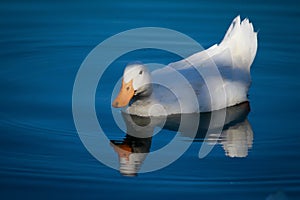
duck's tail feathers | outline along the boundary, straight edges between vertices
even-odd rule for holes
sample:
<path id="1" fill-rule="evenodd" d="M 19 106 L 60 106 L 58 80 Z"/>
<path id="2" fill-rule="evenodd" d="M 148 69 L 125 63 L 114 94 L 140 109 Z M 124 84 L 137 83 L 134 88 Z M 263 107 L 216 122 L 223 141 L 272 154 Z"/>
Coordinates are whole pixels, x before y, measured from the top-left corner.
<path id="1" fill-rule="evenodd" d="M 232 60 L 234 67 L 245 68 L 250 71 L 250 67 L 255 57 L 257 50 L 257 32 L 254 32 L 254 29 L 252 24 L 247 18 L 245 19 L 241 22 L 240 16 L 237 16 L 233 21 L 230 26 L 225 35 L 222 41 L 219 45 L 220 47 L 227 48 L 229 49 L 232 57 Z"/>

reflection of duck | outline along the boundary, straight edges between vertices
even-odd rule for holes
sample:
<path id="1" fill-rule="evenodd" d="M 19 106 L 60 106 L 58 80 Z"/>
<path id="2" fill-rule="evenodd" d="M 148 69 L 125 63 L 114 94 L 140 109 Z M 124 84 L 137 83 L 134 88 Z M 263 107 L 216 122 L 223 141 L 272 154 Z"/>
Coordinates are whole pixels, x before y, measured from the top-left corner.
<path id="1" fill-rule="evenodd" d="M 169 130 L 178 131 L 180 120 L 183 115 L 189 119 L 191 119 L 192 124 L 195 118 L 199 120 L 199 125 L 197 131 L 196 138 L 189 130 L 189 125 L 185 131 L 180 133 L 182 137 L 186 138 L 188 137 L 193 138 L 195 142 L 200 142 L 213 143 L 217 142 L 221 144 L 225 151 L 225 155 L 231 157 L 246 157 L 248 154 L 248 148 L 252 148 L 253 134 L 252 129 L 247 119 L 247 116 L 250 110 L 249 103 L 248 102 L 232 107 L 226 108 L 226 119 L 221 135 L 214 133 L 219 128 L 213 126 L 209 128 L 209 124 L 211 124 L 211 117 L 212 113 L 185 114 L 168 116 L 167 119 L 160 117 L 141 117 L 124 113 L 122 115 L 127 127 L 127 135 L 123 141 L 112 141 L 113 146 L 119 157 L 120 167 L 120 172 L 125 175 L 136 175 L 142 164 L 150 150 L 152 139 L 151 137 L 154 131 L 155 127 L 161 127 Z M 216 116 L 223 111 L 215 111 Z"/>
<path id="2" fill-rule="evenodd" d="M 254 32 L 252 24 L 246 19 L 241 22 L 239 15 L 233 21 L 221 43 L 213 46 L 206 50 L 197 53 L 187 58 L 169 65 L 161 69 L 154 71 L 150 74 L 146 67 L 141 64 L 136 64 L 128 65 L 124 72 L 121 89 L 119 94 L 114 101 L 112 105 L 115 107 L 125 107 L 135 95 L 136 99 L 127 109 L 128 113 L 141 116 L 156 116 L 185 113 L 194 113 L 199 111 L 206 112 L 232 106 L 247 101 L 247 93 L 251 82 L 250 73 L 250 67 L 256 54 L 257 46 L 257 34 Z M 186 99 L 192 99 L 196 98 L 199 104 L 189 101 L 185 102 L 179 106 L 179 100 Z M 217 73 L 213 73 L 215 65 L 220 73 L 221 79 Z M 182 74 L 187 81 L 181 81 L 180 77 L 178 73 Z M 161 83 L 165 83 L 164 87 L 151 83 Z M 174 97 L 174 90 L 178 91 Z M 207 80 L 210 84 L 208 89 Z M 210 96 L 213 98 L 211 102 Z"/>
<path id="3" fill-rule="evenodd" d="M 250 110 L 249 102 L 245 102 L 236 106 L 230 107 L 226 109 L 226 117 L 225 122 L 221 135 L 215 134 L 215 130 L 220 127 L 211 127 L 209 128 L 212 112 L 206 113 L 201 113 L 199 123 L 198 129 L 196 137 L 196 141 L 202 141 L 207 142 L 213 144 L 217 142 L 221 143 L 224 149 L 227 156 L 232 157 L 246 157 L 248 154 L 248 149 L 252 147 L 253 138 L 253 134 L 251 126 L 247 119 L 247 116 Z M 176 115 L 170 117 L 170 118 L 165 125 L 167 129 L 175 130 L 179 127 L 180 119 L 180 115 Z M 221 114 L 224 110 L 213 111 L 216 115 Z M 183 136 L 191 137 L 188 131 L 186 131 Z M 191 114 L 190 117 L 193 118 L 196 114 Z"/>
<path id="4" fill-rule="evenodd" d="M 227 156 L 232 157 L 246 157 L 248 154 L 248 148 L 252 148 L 253 138 L 253 134 L 252 129 L 247 119 L 246 119 L 242 122 L 241 122 L 229 127 L 228 129 L 223 131 L 221 136 L 220 143 L 222 144 Z"/>
<path id="5" fill-rule="evenodd" d="M 135 176 L 140 168 L 142 163 L 146 157 L 150 150 L 151 144 L 151 137 L 149 138 L 138 138 L 131 136 L 127 134 L 124 140 L 120 142 L 118 141 L 111 141 L 114 149 L 117 153 L 119 158 L 120 168 L 121 175 L 122 174 L 128 176 Z"/>

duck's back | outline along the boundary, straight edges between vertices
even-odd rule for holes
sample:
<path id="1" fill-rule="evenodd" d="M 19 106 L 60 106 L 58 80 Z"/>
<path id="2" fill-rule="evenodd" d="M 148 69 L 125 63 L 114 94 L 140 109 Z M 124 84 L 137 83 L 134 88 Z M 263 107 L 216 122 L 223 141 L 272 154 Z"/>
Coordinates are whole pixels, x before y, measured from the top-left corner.
<path id="1" fill-rule="evenodd" d="M 253 26 L 247 18 L 241 22 L 239 16 L 234 19 L 226 33 L 221 43 L 214 45 L 208 49 L 195 54 L 183 60 L 168 65 L 185 75 L 185 76 L 191 83 L 198 96 L 200 107 L 200 111 L 208 111 L 215 110 L 234 105 L 247 101 L 247 95 L 249 87 L 251 83 L 250 68 L 256 54 L 257 48 L 257 33 L 254 31 Z M 208 80 L 216 77 L 209 77 L 207 72 L 217 69 L 218 73 L 211 73 L 214 75 L 219 74 L 222 78 L 222 83 L 219 81 L 212 81 L 208 89 L 207 84 Z"/>
<path id="2" fill-rule="evenodd" d="M 241 23 L 239 15 L 233 21 L 227 31 L 221 43 L 213 45 L 208 49 L 194 54 L 187 58 L 177 62 L 172 63 L 168 65 L 178 70 L 188 68 L 192 65 L 195 67 L 200 68 L 206 65 L 209 60 L 213 60 L 217 66 L 223 66 L 227 65 L 228 67 L 239 68 L 250 72 L 250 68 L 253 61 L 255 57 L 257 49 L 257 33 L 254 31 L 252 23 L 250 23 L 248 19 L 244 19 Z"/>
<path id="3" fill-rule="evenodd" d="M 220 109 L 238 104 L 247 101 L 247 93 L 251 82 L 250 71 L 250 67 L 256 54 L 257 46 L 257 34 L 254 30 L 252 25 L 247 18 L 241 22 L 239 15 L 233 21 L 226 33 L 221 43 L 214 45 L 208 49 L 197 53 L 187 58 L 177 62 L 172 63 L 165 67 L 152 72 L 152 82 L 159 84 L 153 88 L 153 92 L 151 96 L 134 102 L 127 110 L 129 113 L 143 116 L 156 115 L 156 116 L 183 113 L 206 112 Z M 165 83 L 162 85 L 159 83 Z"/>

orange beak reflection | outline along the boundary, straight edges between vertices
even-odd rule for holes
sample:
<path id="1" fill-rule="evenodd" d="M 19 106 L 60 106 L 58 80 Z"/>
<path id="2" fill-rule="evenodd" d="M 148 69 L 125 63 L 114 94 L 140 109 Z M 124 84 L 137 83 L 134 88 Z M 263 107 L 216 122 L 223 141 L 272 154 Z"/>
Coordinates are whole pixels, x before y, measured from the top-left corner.
<path id="1" fill-rule="evenodd" d="M 127 83 L 124 82 L 124 80 L 122 80 L 122 85 L 119 93 L 115 100 L 113 101 L 112 106 L 116 108 L 124 107 L 124 106 L 128 105 L 128 104 L 134 95 L 133 82 L 133 80 L 132 80 Z"/>
<path id="2" fill-rule="evenodd" d="M 112 143 L 111 146 L 113 146 L 114 149 L 117 154 L 118 154 L 119 158 L 125 158 L 127 162 L 128 160 L 129 162 L 129 158 L 130 154 L 132 154 L 133 151 L 131 147 L 127 144 L 121 144 L 117 145 Z"/>

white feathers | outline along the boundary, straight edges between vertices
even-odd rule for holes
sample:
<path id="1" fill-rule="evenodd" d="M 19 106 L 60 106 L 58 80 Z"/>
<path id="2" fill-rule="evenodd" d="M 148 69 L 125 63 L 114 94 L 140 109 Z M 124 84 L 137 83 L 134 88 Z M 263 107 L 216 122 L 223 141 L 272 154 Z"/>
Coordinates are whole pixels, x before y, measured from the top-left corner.
<path id="1" fill-rule="evenodd" d="M 132 80 L 133 80 L 133 87 L 135 91 L 150 83 L 151 83 L 151 76 L 148 70 L 144 65 L 140 64 L 131 64 L 126 67 L 123 75 L 123 79 L 125 83 L 127 83 Z"/>
<path id="2" fill-rule="evenodd" d="M 225 35 L 223 40 L 222 41 L 219 45 L 220 49 L 227 48 L 230 50 L 233 63 L 234 67 L 242 68 L 247 70 L 250 71 L 250 67 L 255 57 L 257 49 L 257 34 L 254 30 L 252 25 L 247 18 L 240 22 L 240 16 L 237 16 L 233 21 Z"/>
<path id="3" fill-rule="evenodd" d="M 257 33 L 253 31 L 253 26 L 247 18 L 241 21 L 239 15 L 232 22 L 221 43 L 214 45 L 208 49 L 194 54 L 187 58 L 169 65 L 161 69 L 152 72 L 152 78 L 156 83 L 163 82 L 165 87 L 159 86 L 153 87 L 152 95 L 147 98 L 134 102 L 127 110 L 129 113 L 144 116 L 149 116 L 150 111 L 153 106 L 159 104 L 160 108 L 164 108 L 164 112 L 159 111 L 155 112 L 151 111 L 151 115 L 167 115 L 181 113 L 204 112 L 221 109 L 225 107 L 232 106 L 247 101 L 247 93 L 251 82 L 250 71 L 250 67 L 255 57 L 257 49 Z M 144 85 L 151 82 L 150 74 L 143 65 L 132 65 L 125 68 L 124 81 L 127 82 L 133 79 L 133 84 L 135 91 Z M 187 81 L 179 81 L 179 78 L 175 78 L 174 73 L 180 73 Z M 221 76 L 221 81 L 215 76 L 211 76 L 214 69 L 217 69 L 219 76 Z M 170 89 L 176 89 L 177 94 L 173 95 Z M 140 75 L 140 70 L 147 72 Z M 195 97 L 197 102 L 193 101 Z"/>

